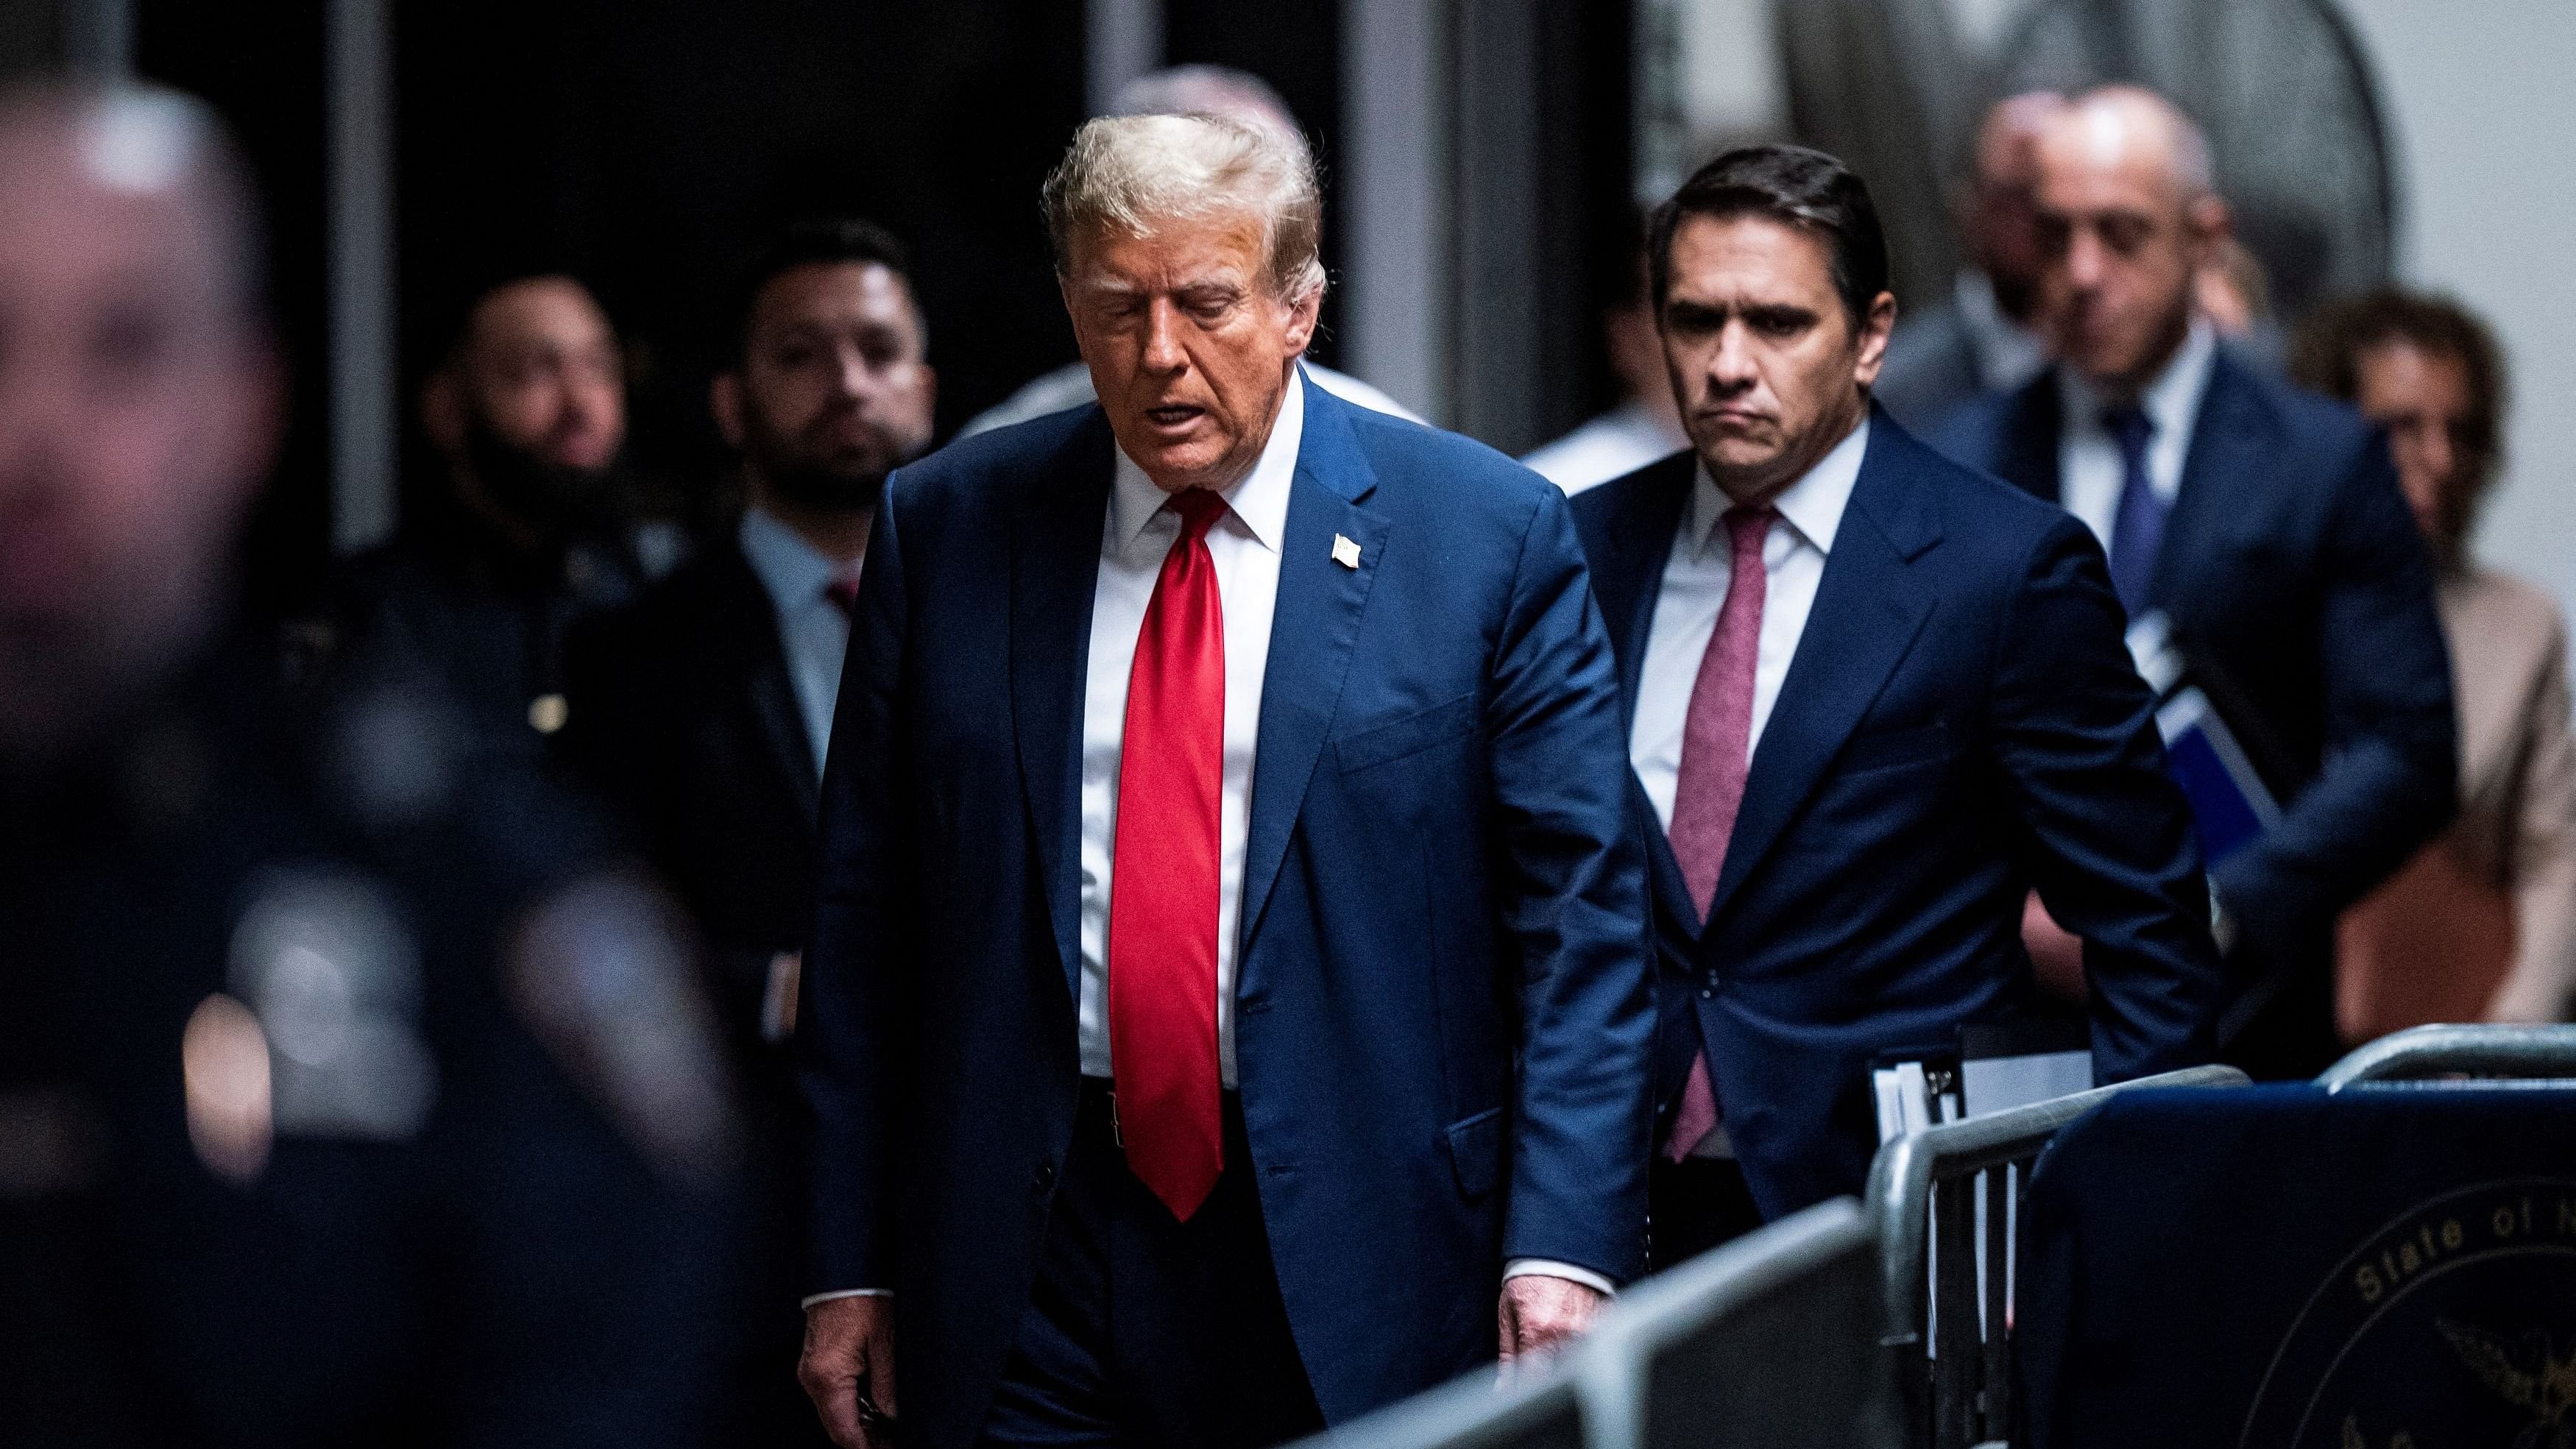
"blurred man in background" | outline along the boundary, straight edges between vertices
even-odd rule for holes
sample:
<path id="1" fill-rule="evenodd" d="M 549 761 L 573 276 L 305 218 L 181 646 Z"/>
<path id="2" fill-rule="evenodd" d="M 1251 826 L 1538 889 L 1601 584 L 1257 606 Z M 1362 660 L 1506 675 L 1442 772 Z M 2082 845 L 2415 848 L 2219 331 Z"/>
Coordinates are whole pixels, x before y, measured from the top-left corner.
<path id="1" fill-rule="evenodd" d="M 2339 913 L 2393 871 L 2450 818 L 2454 801 L 2454 728 L 2449 678 L 2427 551 L 2408 518 L 2385 443 L 2351 410 L 2290 389 L 2223 349 L 2195 302 L 2195 283 L 2229 233 L 2205 139 L 2169 101 L 2134 87 L 2103 87 L 2055 113 L 2039 139 L 2036 207 L 2045 258 L 2042 305 L 2059 364 L 2015 393 L 1993 396 L 1950 420 L 1938 438 L 1953 455 L 2065 507 L 2103 539 L 2114 585 L 2132 621 L 2163 614 L 2187 661 L 2281 806 L 2278 822 L 2212 866 L 2221 942 L 2228 946 L 2233 1001 L 2221 1026 L 2221 1056 L 2263 1077 L 2310 1077 L 2339 1055 L 2333 1016 L 2332 936 Z"/>
<path id="2" fill-rule="evenodd" d="M 1694 175 L 1657 215 L 1652 240 L 1663 352 L 1695 449 L 1578 497 L 1572 506 L 1625 683 L 1635 810 L 1649 825 L 1664 1010 L 1653 1219 L 1655 1265 L 1668 1266 L 1774 1217 L 1862 1187 L 1875 1146 L 1869 1079 L 1873 1058 L 2028 1014 L 2039 999 L 2017 930 L 2029 882 L 2093 936 L 2095 1070 L 2105 1082 L 2206 1061 L 2221 989 L 2187 809 L 2163 769 L 2150 696 L 2129 662 L 2098 547 L 2067 517 L 1935 455 L 1869 402 L 1895 306 L 1884 239 L 1867 188 L 1831 156 L 1768 145 L 1728 152 Z"/>
<path id="3" fill-rule="evenodd" d="M 578 625 L 567 648 L 569 719 L 558 741 L 589 783 L 626 816 L 698 922 L 727 1039 L 751 1093 L 750 1256 L 733 1313 L 741 1341 L 726 1444 L 821 1443 L 817 1418 L 795 1382 L 805 1244 L 802 1173 L 792 1149 L 796 1100 L 787 1043 L 795 1021 L 802 949 L 812 913 L 818 791 L 866 541 L 886 474 L 928 445 L 935 390 L 924 325 L 897 242 L 871 223 L 846 219 L 789 227 L 752 264 L 741 292 L 735 364 L 714 380 L 710 403 L 725 438 L 739 449 L 747 508 L 736 530 L 629 606 Z"/>
<path id="4" fill-rule="evenodd" d="M 2543 589 L 2473 560 L 2468 540 L 2498 472 L 2506 383 L 2501 353 L 2484 323 L 2453 302 L 2386 289 L 2328 306 L 2304 326 L 2291 359 L 2303 385 L 2357 404 L 2364 416 L 2387 429 L 2401 487 L 2432 552 L 2458 712 L 2461 814 L 2455 826 L 2343 919 L 2338 965 L 2339 1021 L 2348 1042 L 2428 1022 L 2566 1020 L 2576 979 L 2576 746 L 2571 746 L 2566 631 L 2557 605 Z"/>
<path id="5" fill-rule="evenodd" d="M 1199 64 L 1173 67 L 1139 76 L 1121 89 L 1107 115 L 1213 114 L 1301 135 L 1296 119 L 1273 87 L 1254 74 L 1227 67 Z M 1088 368 L 1078 359 L 1027 384 L 1004 401 L 973 418 L 959 431 L 961 437 L 1075 408 L 1094 400 L 1093 384 Z M 1304 365 L 1317 384 L 1350 402 L 1414 421 L 1421 420 L 1378 388 L 1350 375 L 1310 362 Z"/>
<path id="6" fill-rule="evenodd" d="M 169 92 L 41 90 L 0 99 L 0 941 L 0 1438 L 14 1445 L 691 1444 L 705 1432 L 708 1286 L 724 1245 L 711 1210 L 734 1141 L 723 1071 L 664 907 L 603 852 L 598 831 L 508 760 L 474 748 L 438 682 L 349 657 L 343 677 L 290 692 L 275 655 L 234 625 L 232 545 L 276 444 L 284 399 L 262 316 L 258 222 L 242 173 L 208 111 Z"/>
<path id="7" fill-rule="evenodd" d="M 422 390 L 421 422 L 444 467 L 443 487 L 422 500 L 395 543 L 352 561 L 337 586 L 334 635 L 406 650 L 449 681 L 490 740 L 533 754 L 567 716 L 561 658 L 564 635 L 576 618 L 632 599 L 648 575 L 618 462 L 626 431 L 623 366 L 616 334 L 588 290 L 569 276 L 549 274 L 512 279 L 483 291 L 466 311 L 453 344 Z"/>
<path id="8" fill-rule="evenodd" d="M 1961 243 L 1970 266 L 1956 278 L 1952 299 L 1899 322 L 1872 395 L 1899 421 L 1919 432 L 1988 392 L 2010 392 L 2026 384 L 2047 365 L 2047 353 L 2037 313 L 2044 262 L 2034 204 L 2039 134 L 2066 102 L 2054 92 L 2033 92 L 2006 99 L 1989 110 L 1977 134 L 1970 175 L 1961 183 L 1953 204 Z"/>
<path id="9" fill-rule="evenodd" d="M 1608 359 L 1622 391 L 1619 406 L 1525 456 L 1522 462 L 1572 495 L 1690 447 L 1674 399 L 1649 296 L 1641 221 L 1631 215 L 1629 225 L 1634 244 L 1619 271 L 1617 285 L 1602 321 Z"/>

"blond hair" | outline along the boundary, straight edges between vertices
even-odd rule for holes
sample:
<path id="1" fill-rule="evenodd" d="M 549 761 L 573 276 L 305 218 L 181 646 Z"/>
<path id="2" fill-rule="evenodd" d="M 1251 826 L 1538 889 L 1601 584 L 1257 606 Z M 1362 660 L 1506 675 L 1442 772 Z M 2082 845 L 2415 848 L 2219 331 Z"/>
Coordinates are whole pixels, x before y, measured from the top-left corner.
<path id="1" fill-rule="evenodd" d="M 1083 125 L 1041 193 L 1057 270 L 1069 273 L 1072 238 L 1106 231 L 1146 237 L 1166 223 L 1248 212 L 1261 221 L 1270 289 L 1282 300 L 1297 301 L 1326 284 L 1320 257 L 1322 206 L 1316 169 L 1302 137 L 1280 128 L 1207 113 L 1101 117 Z"/>

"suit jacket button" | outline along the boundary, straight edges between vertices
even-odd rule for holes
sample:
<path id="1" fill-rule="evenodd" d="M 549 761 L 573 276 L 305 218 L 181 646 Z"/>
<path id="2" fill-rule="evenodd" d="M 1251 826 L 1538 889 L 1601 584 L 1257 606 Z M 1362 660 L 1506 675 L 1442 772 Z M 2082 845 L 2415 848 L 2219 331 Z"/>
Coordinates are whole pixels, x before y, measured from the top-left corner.
<path id="1" fill-rule="evenodd" d="M 1050 1192 L 1055 1184 L 1056 1170 L 1052 1163 L 1041 1163 L 1036 1168 L 1033 1177 L 1033 1188 L 1036 1193 L 1042 1196 Z"/>

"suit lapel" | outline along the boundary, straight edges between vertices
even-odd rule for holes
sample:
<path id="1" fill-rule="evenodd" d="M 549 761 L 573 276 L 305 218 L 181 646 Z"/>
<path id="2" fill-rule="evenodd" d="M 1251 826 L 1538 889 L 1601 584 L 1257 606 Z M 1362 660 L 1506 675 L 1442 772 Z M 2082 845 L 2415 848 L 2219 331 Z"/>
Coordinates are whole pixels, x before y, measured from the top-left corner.
<path id="1" fill-rule="evenodd" d="M 1996 474 L 2043 501 L 2062 504 L 2059 454 L 2063 411 L 2054 368 L 2045 369 L 2010 401 L 2001 434 L 2001 445 L 1995 465 Z"/>
<path id="2" fill-rule="evenodd" d="M 1265 671 L 1240 913 L 1241 960 L 1250 961 L 1250 947 L 1335 713 L 1356 644 L 1366 599 L 1390 541 L 1387 518 L 1360 505 L 1377 484 L 1338 401 L 1301 378 L 1305 392 L 1305 422 L 1284 531 L 1273 626 Z M 1346 568 L 1332 556 L 1336 534 L 1359 545 L 1359 566 Z"/>
<path id="3" fill-rule="evenodd" d="M 1643 659 L 1648 646 L 1652 617 L 1684 507 L 1696 478 L 1695 455 L 1685 452 L 1651 466 L 1627 484 L 1614 485 L 1616 509 L 1606 528 L 1605 555 L 1590 569 L 1595 595 L 1614 645 L 1620 673 L 1623 729 L 1633 729 Z"/>
<path id="4" fill-rule="evenodd" d="M 1792 662 L 1753 756 L 1742 802 L 1709 913 L 1712 922 L 1813 792 L 1831 760 L 1873 703 L 1931 614 L 1935 601 L 1928 587 L 1910 576 L 1910 562 L 1941 539 L 1942 521 L 1932 496 L 1909 477 L 1919 445 L 1878 412 L 1860 473 Z"/>
<path id="5" fill-rule="evenodd" d="M 1080 744 L 1091 614 L 1112 475 L 1111 436 L 1104 417 L 1095 412 L 1071 437 L 1057 457 L 1026 486 L 1014 515 L 1010 541 L 1009 681 L 1018 754 L 1036 860 L 1068 990 L 1078 990 Z"/>
<path id="6" fill-rule="evenodd" d="M 738 642 L 749 651 L 743 678 L 747 701 L 759 735 L 773 764 L 779 769 L 809 828 L 819 812 L 819 789 L 814 754 L 788 672 L 775 604 L 739 550 L 730 550 L 721 574 L 723 619 L 719 622 L 718 639 Z"/>
<path id="7" fill-rule="evenodd" d="M 2181 481 L 2159 550 L 2149 599 L 2170 612 L 2177 602 L 2201 596 L 2189 574 L 2200 561 L 2225 556 L 2216 544 L 2233 519 L 2257 516 L 2248 480 L 2259 473 L 2269 438 L 2269 418 L 2255 384 L 2221 347 L 2212 362 L 2208 381 L 2196 412 Z"/>
<path id="8" fill-rule="evenodd" d="M 1614 645 L 1621 681 L 1623 742 L 1633 732 L 1642 672 L 1662 580 L 1697 473 L 1695 455 L 1687 452 L 1653 465 L 1630 481 L 1614 485 L 1616 508 L 1606 527 L 1603 554 L 1590 569 L 1595 595 Z M 1685 936 L 1696 938 L 1701 925 L 1688 904 L 1690 895 L 1664 830 L 1656 827 L 1652 804 L 1631 770 L 1632 807 L 1647 824 L 1649 864 L 1655 878 L 1654 896 Z"/>

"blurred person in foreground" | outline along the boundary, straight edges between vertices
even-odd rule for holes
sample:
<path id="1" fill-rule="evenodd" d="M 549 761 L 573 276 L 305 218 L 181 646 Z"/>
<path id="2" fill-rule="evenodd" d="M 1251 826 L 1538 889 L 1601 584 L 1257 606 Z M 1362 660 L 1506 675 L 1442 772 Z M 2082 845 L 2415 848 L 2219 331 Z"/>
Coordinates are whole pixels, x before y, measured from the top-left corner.
<path id="1" fill-rule="evenodd" d="M 2110 86 L 2082 95 L 2049 122 L 2039 142 L 2038 220 L 2046 259 L 2042 304 L 2059 364 L 2017 392 L 1991 397 L 1945 422 L 1936 439 L 1952 455 L 2063 506 L 2102 539 L 2120 600 L 2132 620 L 2162 613 L 2187 661 L 2282 808 L 2275 824 L 2211 867 L 2219 936 L 2228 953 L 2231 1001 L 2220 1031 L 2221 1058 L 2272 1079 L 2313 1076 L 2339 1055 L 2332 997 L 2335 919 L 2446 824 L 2454 808 L 2454 730 L 2448 664 L 2434 601 L 2429 554 L 2408 516 L 2385 441 L 2351 409 L 2291 388 L 2220 343 L 2194 294 L 2230 227 L 2202 133 L 2167 100 L 2136 87 Z M 2031 930 L 2042 951 L 2073 952 L 2066 934 L 2035 913 Z"/>
<path id="2" fill-rule="evenodd" d="M 679 1445 L 698 1441 L 710 1365 L 702 1346 L 714 1197 L 731 1138 L 721 1067 L 662 907 L 574 810 L 464 739 L 439 687 L 351 658 L 345 679 L 289 687 L 275 651 L 235 621 L 233 540 L 270 461 L 282 417 L 281 372 L 262 318 L 258 223 L 242 169 L 206 108 L 170 91 L 44 88 L 0 98 L 0 941 L 0 1439 L 14 1445 Z"/>
<path id="3" fill-rule="evenodd" d="M 2438 604 L 2449 645 L 2459 729 L 2461 815 L 2454 827 L 2343 918 L 2339 944 L 2339 1020 L 2347 1042 L 2426 1022 L 2549 1022 L 2567 1019 L 2576 971 L 2576 747 L 2571 747 L 2566 628 L 2555 601 L 2534 585 L 2473 561 L 2468 542 L 2481 506 L 2496 482 L 2507 388 L 2501 352 L 2486 325 L 2454 302 L 2385 289 L 2329 306 L 2303 326 L 2291 361 L 2302 384 L 2350 402 L 2388 432 L 2402 490 L 2436 562 Z"/>
<path id="4" fill-rule="evenodd" d="M 1953 198 L 1955 221 L 1968 266 L 1955 278 L 1952 298 L 1898 322 L 1872 395 L 1897 421 L 1919 432 L 1987 393 L 2017 390 L 2045 369 L 2049 357 L 2038 314 L 2044 260 L 2034 205 L 2038 136 L 2067 102 L 2054 92 L 2032 92 L 2002 100 L 1989 110 L 1976 135 L 1970 171 Z"/>
<path id="5" fill-rule="evenodd" d="M 864 220 L 806 222 L 783 230 L 754 261 L 741 288 L 734 364 L 712 382 L 711 407 L 725 438 L 739 450 L 747 507 L 737 529 L 628 606 L 577 625 L 567 649 L 569 720 L 557 739 L 583 778 L 628 819 L 699 925 L 728 1044 L 752 1094 L 751 1241 L 735 1313 L 742 1340 L 725 1443 L 821 1442 L 816 1416 L 795 1382 L 805 1241 L 802 1172 L 792 1148 L 797 1105 L 788 1042 L 796 1019 L 801 955 L 813 908 L 816 804 L 865 545 L 886 475 L 929 443 L 935 380 L 926 356 L 927 332 L 895 239 Z"/>
<path id="6" fill-rule="evenodd" d="M 2041 1004 L 2017 928 L 2030 889 L 2089 932 L 2094 1066 L 2105 1082 L 2207 1061 L 2222 987 L 2187 809 L 2164 770 L 2150 693 L 2132 668 L 2099 546 L 2066 515 L 1936 455 L 1870 400 L 1895 308 L 1880 225 L 1863 182 L 1829 155 L 1761 145 L 1717 157 L 1656 213 L 1650 245 L 1662 352 L 1695 449 L 1575 498 L 1572 507 L 1620 663 L 1635 809 L 1650 838 L 1663 1011 L 1652 1245 L 1659 1269 L 1785 1213 L 1861 1188 L 1878 1142 L 1869 1074 L 1878 1053 L 1956 1041 L 1961 1026 L 2010 1023 Z"/>
<path id="7" fill-rule="evenodd" d="M 1620 405 L 1523 457 L 1522 462 L 1572 495 L 1690 447 L 1664 366 L 1662 348 L 1649 296 L 1641 226 L 1632 214 L 1628 223 L 1633 244 L 1602 322 L 1608 358 L 1621 390 Z"/>
<path id="8" fill-rule="evenodd" d="M 1295 118 L 1275 89 L 1255 74 L 1221 65 L 1191 64 L 1150 72 L 1126 83 L 1107 112 L 1110 116 L 1212 114 L 1251 124 L 1271 126 L 1292 135 L 1302 134 Z M 1029 382 L 1000 403 L 969 420 L 958 434 L 963 437 L 1079 407 L 1095 400 L 1091 370 L 1079 359 Z M 1362 380 L 1310 361 L 1302 365 L 1319 386 L 1352 403 L 1413 421 L 1421 420 L 1383 391 Z"/>
<path id="9" fill-rule="evenodd" d="M 1545 1353 L 1573 1336 L 1642 1264 L 1651 1010 L 1642 860 L 1626 814 L 1616 672 L 1559 491 L 1478 444 L 1340 401 L 1300 366 L 1322 300 L 1321 201 L 1310 157 L 1292 132 L 1212 117 L 1142 116 L 1086 124 L 1044 190 L 1061 287 L 1101 404 L 960 442 L 891 477 L 873 527 L 824 789 L 822 883 L 797 1040 L 812 1120 L 814 1257 L 803 1379 L 839 1443 L 883 1442 L 874 1415 L 898 1416 L 913 1446 L 1127 1441 L 1221 1449 L 1286 1442 L 1504 1358 Z"/>
<path id="10" fill-rule="evenodd" d="M 620 461 L 626 430 L 623 366 L 615 330 L 588 290 L 569 275 L 545 274 L 510 279 L 483 290 L 465 310 L 450 348 L 422 389 L 420 421 L 445 470 L 441 485 L 420 500 L 395 541 L 352 560 L 336 582 L 332 644 L 400 649 L 447 680 L 489 741 L 534 756 L 567 716 L 560 651 L 571 624 L 588 613 L 629 601 L 649 578 Z"/>

